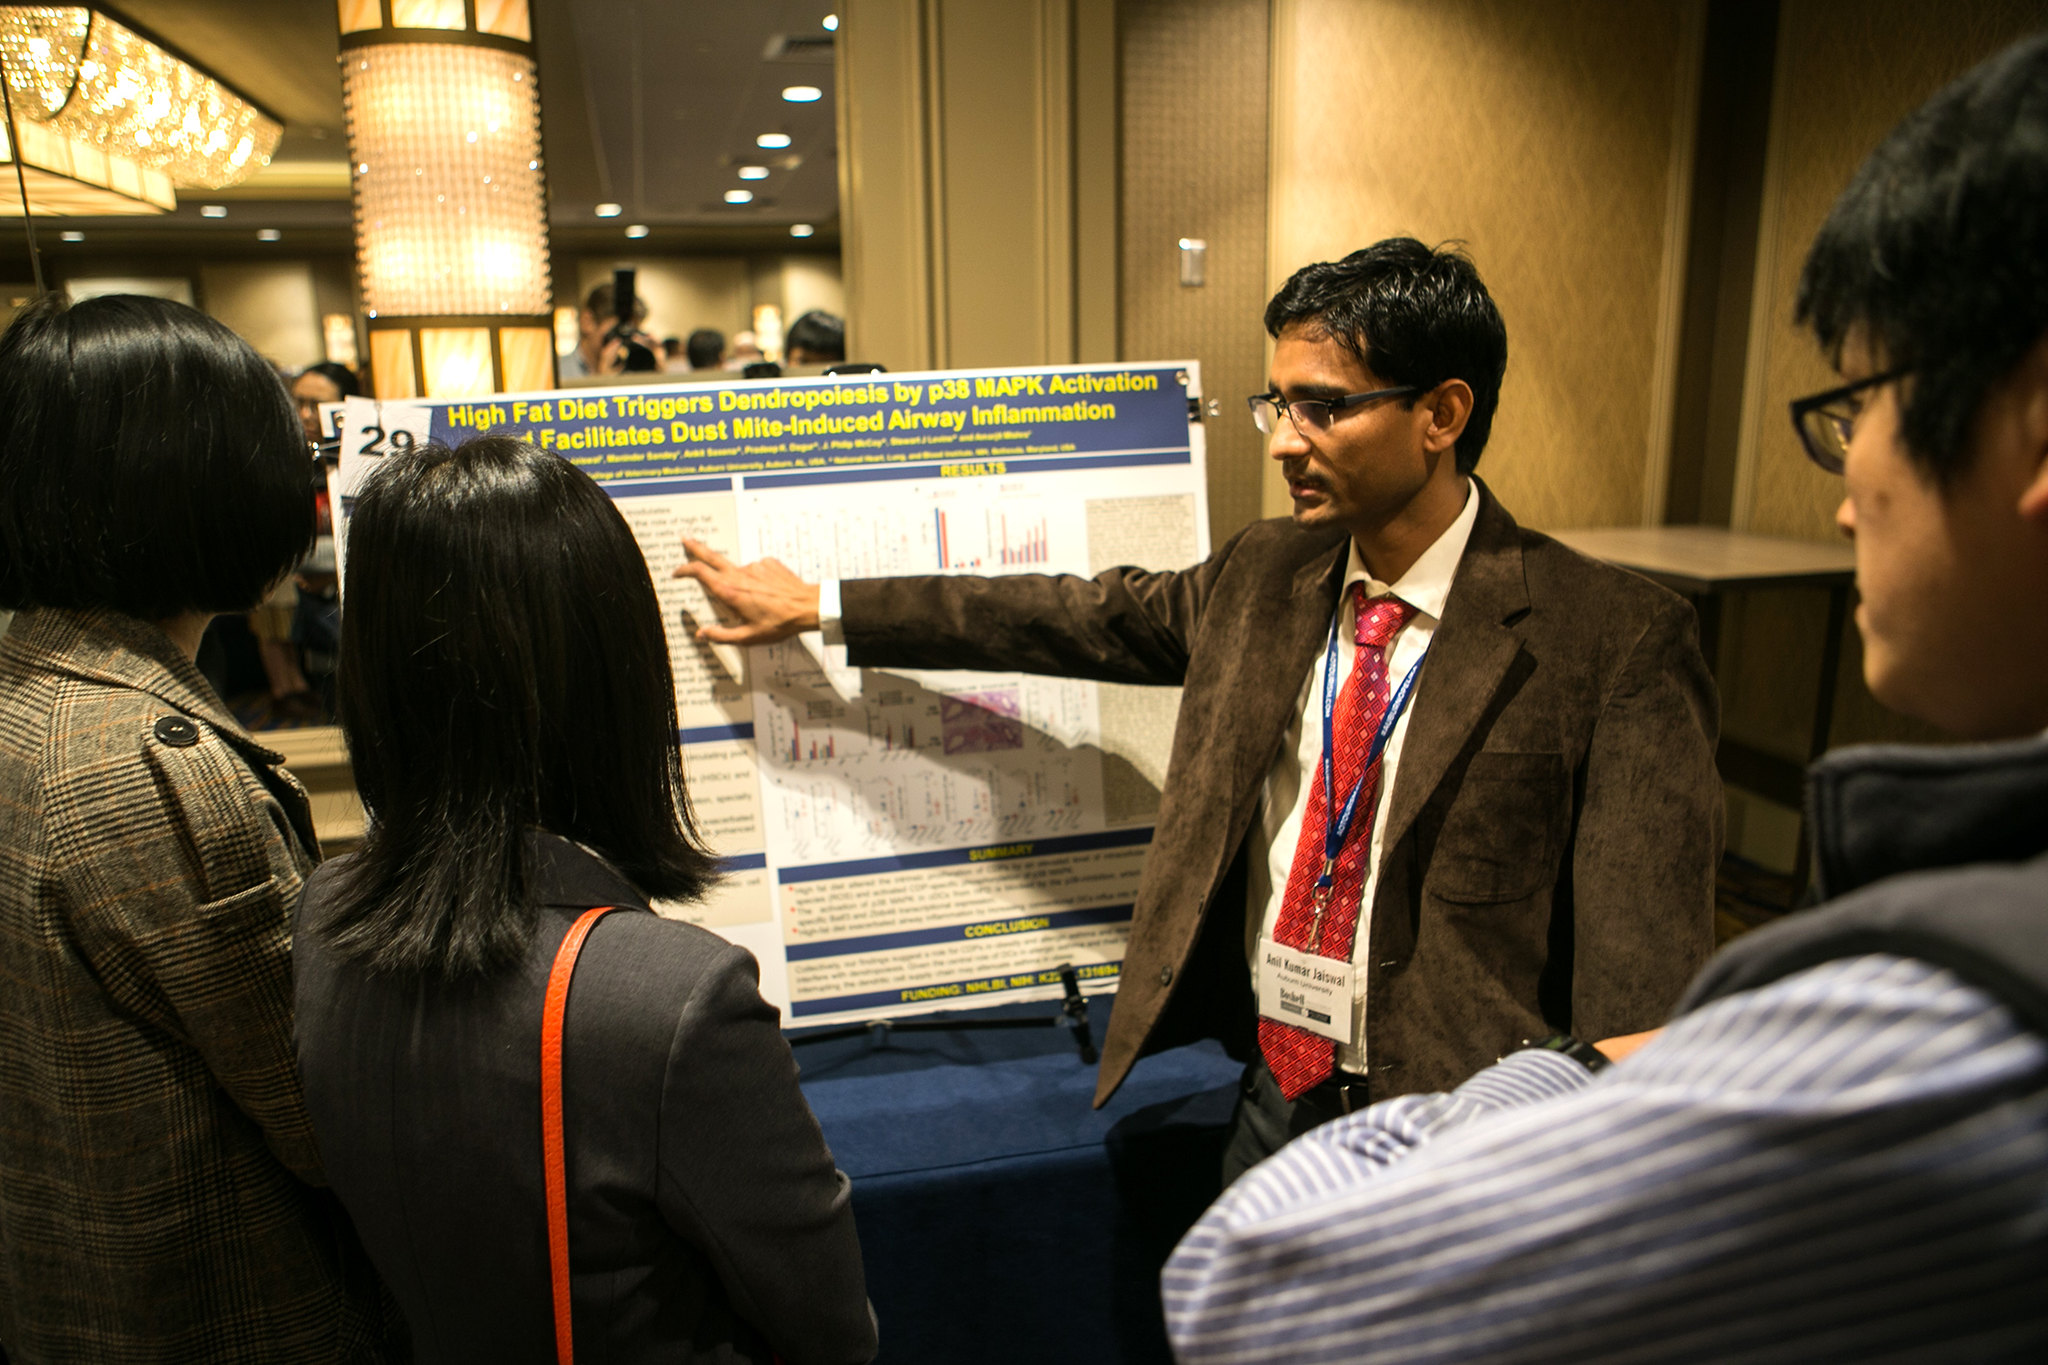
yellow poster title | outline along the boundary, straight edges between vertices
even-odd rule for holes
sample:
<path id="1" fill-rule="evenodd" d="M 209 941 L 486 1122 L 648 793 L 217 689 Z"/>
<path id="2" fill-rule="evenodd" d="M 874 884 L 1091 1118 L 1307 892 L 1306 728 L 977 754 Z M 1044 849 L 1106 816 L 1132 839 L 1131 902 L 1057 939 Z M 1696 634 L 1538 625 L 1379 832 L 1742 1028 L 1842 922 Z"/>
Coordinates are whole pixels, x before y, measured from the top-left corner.
<path id="1" fill-rule="evenodd" d="M 565 452 L 700 446 L 737 442 L 885 436 L 952 435 L 1045 424 L 1115 421 L 1117 405 L 1098 396 L 1159 389 L 1156 373 L 981 376 L 918 382 L 886 381 L 749 389 L 658 389 L 634 393 L 582 396 L 571 394 L 453 405 L 443 411 L 448 423 L 476 433 L 511 429 L 545 449 Z"/>

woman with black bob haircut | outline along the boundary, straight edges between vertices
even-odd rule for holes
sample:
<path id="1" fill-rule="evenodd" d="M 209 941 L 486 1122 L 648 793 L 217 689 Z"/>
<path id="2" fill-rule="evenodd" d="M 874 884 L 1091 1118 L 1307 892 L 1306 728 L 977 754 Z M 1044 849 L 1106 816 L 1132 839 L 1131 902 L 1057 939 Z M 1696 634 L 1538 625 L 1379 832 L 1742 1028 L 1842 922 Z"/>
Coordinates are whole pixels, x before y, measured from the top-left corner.
<path id="1" fill-rule="evenodd" d="M 291 1046 L 289 914 L 318 855 L 305 792 L 231 716 L 194 664 L 201 634 L 213 614 L 248 610 L 305 554 L 315 528 L 309 456 L 282 381 L 242 340 L 193 309 L 156 298 L 111 295 L 74 304 L 48 295 L 27 306 L 0 337 L 0 608 L 19 611 L 0 648 L 0 989 L 0 1282 L 0 1341 L 19 1359 L 233 1361 L 379 1358 L 403 1330 L 325 1184 Z"/>
<path id="2" fill-rule="evenodd" d="M 369 823 L 361 850 L 321 868 L 300 903 L 294 952 L 299 1054 L 309 1107 L 334 1186 L 409 1319 L 420 1360 L 549 1361 L 555 1348 L 541 1135 L 543 997 L 559 946 L 586 909 L 619 906 L 590 932 L 574 974 L 564 1032 L 562 1079 L 575 1349 L 608 1360 L 859 1362 L 876 1350 L 847 1187 L 802 1096 L 776 1011 L 759 997 L 753 957 L 703 929 L 650 913 L 650 898 L 696 899 L 715 875 L 687 814 L 668 650 L 652 581 L 626 522 L 597 485 L 567 461 L 507 437 L 394 456 L 366 480 L 347 528 L 339 708 Z"/>

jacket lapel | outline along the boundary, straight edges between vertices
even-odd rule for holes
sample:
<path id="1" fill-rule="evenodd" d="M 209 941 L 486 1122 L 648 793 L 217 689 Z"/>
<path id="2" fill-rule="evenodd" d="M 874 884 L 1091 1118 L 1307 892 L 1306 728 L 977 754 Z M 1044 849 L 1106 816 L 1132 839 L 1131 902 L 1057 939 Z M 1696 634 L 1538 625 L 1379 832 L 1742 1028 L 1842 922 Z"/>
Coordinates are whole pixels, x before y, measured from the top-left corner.
<path id="1" fill-rule="evenodd" d="M 1263 798 L 1266 779 L 1277 757 L 1277 745 L 1301 713 L 1301 684 L 1323 650 L 1349 554 L 1349 539 L 1340 539 L 1333 549 L 1301 565 L 1291 577 L 1275 636 L 1258 646 L 1273 651 L 1267 673 L 1277 682 L 1252 694 L 1252 711 L 1242 731 L 1250 742 L 1240 754 L 1238 790 L 1251 793 L 1248 809 Z"/>
<path id="2" fill-rule="evenodd" d="M 1481 721 L 1521 646 L 1517 635 L 1503 623 L 1528 611 L 1529 599 L 1516 523 L 1480 482 L 1480 504 L 1473 530 L 1423 666 L 1389 801 L 1384 846 L 1391 851 L 1403 837 Z"/>

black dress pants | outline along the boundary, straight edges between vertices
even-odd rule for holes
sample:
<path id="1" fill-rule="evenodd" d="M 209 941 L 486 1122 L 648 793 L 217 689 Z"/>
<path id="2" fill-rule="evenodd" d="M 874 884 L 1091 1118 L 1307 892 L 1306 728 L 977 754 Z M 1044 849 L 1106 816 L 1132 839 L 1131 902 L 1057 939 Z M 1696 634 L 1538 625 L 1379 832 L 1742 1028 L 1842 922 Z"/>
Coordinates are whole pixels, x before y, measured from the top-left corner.
<path id="1" fill-rule="evenodd" d="M 1224 1186 L 1307 1130 L 1367 1106 L 1365 1077 L 1341 1071 L 1291 1102 L 1282 1097 L 1277 1082 L 1263 1058 L 1256 1058 L 1246 1067 L 1224 1154 L 1222 1175 Z"/>

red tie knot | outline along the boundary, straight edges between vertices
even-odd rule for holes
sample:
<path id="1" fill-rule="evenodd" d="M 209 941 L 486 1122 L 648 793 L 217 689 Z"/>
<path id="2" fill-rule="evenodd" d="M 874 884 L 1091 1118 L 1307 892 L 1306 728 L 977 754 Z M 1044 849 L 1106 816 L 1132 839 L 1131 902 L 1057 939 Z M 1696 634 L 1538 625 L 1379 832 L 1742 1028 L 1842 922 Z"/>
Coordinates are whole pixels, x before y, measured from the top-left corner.
<path id="1" fill-rule="evenodd" d="M 1405 625 L 1416 610 L 1411 605 L 1391 596 L 1366 598 L 1364 587 L 1361 583 L 1355 590 L 1357 598 L 1356 641 L 1361 646 L 1384 647 Z"/>

